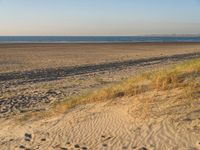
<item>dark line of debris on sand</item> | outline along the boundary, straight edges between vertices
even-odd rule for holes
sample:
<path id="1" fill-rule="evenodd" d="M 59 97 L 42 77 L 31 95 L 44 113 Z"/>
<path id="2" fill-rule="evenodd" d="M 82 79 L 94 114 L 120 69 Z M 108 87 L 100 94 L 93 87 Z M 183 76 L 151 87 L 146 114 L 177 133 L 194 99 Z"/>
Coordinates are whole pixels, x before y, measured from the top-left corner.
<path id="1" fill-rule="evenodd" d="M 49 81 L 57 80 L 64 77 L 78 75 L 92 73 L 104 71 L 115 70 L 120 70 L 129 67 L 137 65 L 147 66 L 153 63 L 157 63 L 171 61 L 179 61 L 194 58 L 198 58 L 200 57 L 200 53 L 190 53 L 188 54 L 180 54 L 169 56 L 156 57 L 133 60 L 119 61 L 106 63 L 91 65 L 76 66 L 72 67 L 53 68 L 41 69 L 33 70 L 29 71 L 19 72 L 1 73 L 0 76 L 0 81 L 6 81 L 18 79 L 23 80 L 23 83 L 30 82 L 34 82 L 34 83 L 38 82 Z"/>

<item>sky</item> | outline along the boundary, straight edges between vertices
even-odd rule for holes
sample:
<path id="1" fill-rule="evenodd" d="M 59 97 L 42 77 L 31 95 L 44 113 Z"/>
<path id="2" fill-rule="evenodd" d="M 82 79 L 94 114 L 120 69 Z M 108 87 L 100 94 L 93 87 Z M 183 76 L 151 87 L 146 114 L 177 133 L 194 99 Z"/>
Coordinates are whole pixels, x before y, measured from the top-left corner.
<path id="1" fill-rule="evenodd" d="M 15 35 L 67 35 L 71 36 L 82 35 L 90 35 L 94 36 L 101 35 L 140 35 L 163 34 L 200 34 L 200 0 L 0 0 L 0 36 Z"/>

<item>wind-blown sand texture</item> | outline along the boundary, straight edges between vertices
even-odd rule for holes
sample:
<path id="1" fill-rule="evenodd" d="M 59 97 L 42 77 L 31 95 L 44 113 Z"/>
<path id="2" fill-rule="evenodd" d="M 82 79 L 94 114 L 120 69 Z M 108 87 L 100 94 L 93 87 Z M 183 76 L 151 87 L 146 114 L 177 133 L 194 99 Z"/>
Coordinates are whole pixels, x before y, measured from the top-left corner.
<path id="1" fill-rule="evenodd" d="M 174 101 L 170 101 L 176 96 L 179 95 L 179 91 L 172 91 L 171 95 L 169 90 L 168 92 L 149 93 L 150 97 L 156 97 L 155 101 L 145 102 L 143 96 L 139 97 L 125 98 L 107 102 L 90 104 L 76 108 L 59 117 L 38 121 L 31 121 L 22 125 L 8 120 L 1 122 L 0 139 L 0 145 L 2 150 L 24 147 L 31 149 L 47 149 L 51 150 L 78 149 L 89 149 L 93 150 L 100 149 L 98 150 L 105 149 L 121 150 L 129 149 L 146 150 L 144 149 L 153 150 L 198 150 L 200 147 L 200 138 L 199 101 L 192 102 L 192 106 L 187 105 L 183 106 L 176 106 Z M 193 110 L 194 111 L 189 113 L 189 110 Z M 30 133 L 31 138 L 28 137 Z"/>

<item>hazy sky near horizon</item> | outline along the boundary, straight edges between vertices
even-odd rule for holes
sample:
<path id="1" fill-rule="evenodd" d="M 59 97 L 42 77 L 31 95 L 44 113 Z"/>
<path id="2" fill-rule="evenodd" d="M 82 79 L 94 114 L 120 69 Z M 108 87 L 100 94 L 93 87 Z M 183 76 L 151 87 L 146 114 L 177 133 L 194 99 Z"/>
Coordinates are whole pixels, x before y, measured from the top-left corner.
<path id="1" fill-rule="evenodd" d="M 0 35 L 133 35 L 156 34 L 200 34 L 200 0 L 0 0 Z"/>

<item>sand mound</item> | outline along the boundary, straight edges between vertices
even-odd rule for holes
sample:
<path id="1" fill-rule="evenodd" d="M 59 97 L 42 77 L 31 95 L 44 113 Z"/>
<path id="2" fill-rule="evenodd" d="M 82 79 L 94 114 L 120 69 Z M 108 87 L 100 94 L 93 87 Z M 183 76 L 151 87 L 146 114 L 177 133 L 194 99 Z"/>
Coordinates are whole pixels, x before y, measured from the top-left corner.
<path id="1" fill-rule="evenodd" d="M 144 99 L 144 95 L 130 98 L 121 98 L 114 101 L 110 101 L 101 103 L 96 103 L 80 106 L 61 116 L 46 120 L 36 121 L 31 121 L 24 124 L 17 125 L 11 121 L 5 121 L 1 123 L 0 138 L 0 149 L 4 150 L 9 149 L 42 149 L 40 150 L 49 149 L 56 149 L 60 150 L 71 149 L 108 149 L 119 150 L 123 149 L 160 150 L 196 150 L 200 149 L 200 108 L 198 100 L 194 101 L 191 103 L 186 104 L 186 101 L 181 103 L 175 97 L 182 93 L 179 90 L 171 92 L 156 92 L 146 93 L 147 97 L 155 96 L 154 100 L 147 101 Z M 176 101 L 172 101 L 172 97 L 177 100 Z"/>

